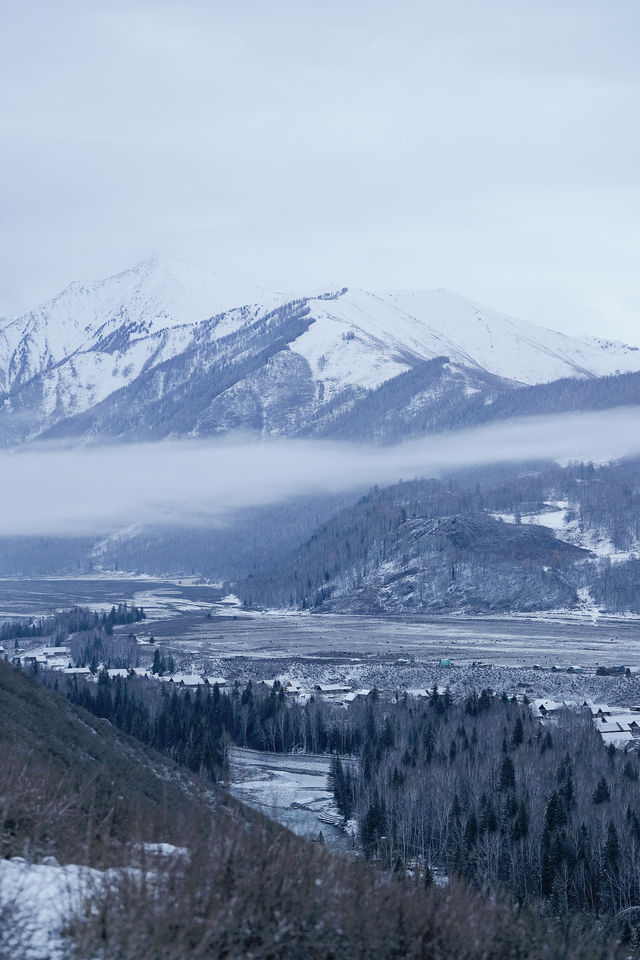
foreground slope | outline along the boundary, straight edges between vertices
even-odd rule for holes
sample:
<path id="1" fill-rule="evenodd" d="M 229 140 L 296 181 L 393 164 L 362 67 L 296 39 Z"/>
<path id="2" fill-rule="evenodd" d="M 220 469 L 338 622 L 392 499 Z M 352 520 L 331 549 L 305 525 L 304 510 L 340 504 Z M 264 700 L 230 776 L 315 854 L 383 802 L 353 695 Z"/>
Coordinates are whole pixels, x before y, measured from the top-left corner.
<path id="1" fill-rule="evenodd" d="M 106 723 L 74 709 L 35 680 L 0 662 L 0 731 L 3 762 L 0 766 L 0 825 L 4 857 L 18 852 L 34 862 L 53 852 L 62 863 L 75 859 L 95 867 L 105 863 L 103 834 L 119 842 L 109 861 L 120 865 L 107 875 L 94 872 L 84 889 L 90 900 L 86 908 L 66 918 L 66 928 L 51 926 L 52 909 L 32 885 L 46 883 L 45 899 L 53 897 L 57 906 L 67 901 L 76 873 L 47 864 L 0 861 L 0 950 L 6 955 L 42 960 L 99 957 L 107 960 L 162 957 L 166 960 L 261 957 L 328 959 L 338 956 L 348 958 L 412 957 L 418 960 L 536 958 L 562 956 L 571 960 L 628 956 L 592 929 L 559 932 L 552 920 L 542 920 L 505 902 L 488 902 L 456 882 L 442 891 L 337 858 L 231 802 L 217 803 L 212 812 L 202 785 L 163 760 L 151 771 L 148 756 Z M 141 853 L 140 842 L 149 838 L 148 816 L 158 806 L 165 819 L 156 818 L 155 838 L 185 846 L 184 854 L 166 857 Z M 113 809 L 120 803 L 129 814 L 119 817 Z M 31 909 L 21 911 L 20 889 Z"/>
<path id="2" fill-rule="evenodd" d="M 33 678 L 0 659 L 0 779 L 2 844 L 0 856 L 26 855 L 38 859 L 50 854 L 65 860 L 102 864 L 116 861 L 133 837 L 149 841 L 184 836 L 197 808 L 203 814 L 204 791 L 166 759 L 145 749 L 135 740 L 118 733 L 107 723 L 77 708 Z"/>

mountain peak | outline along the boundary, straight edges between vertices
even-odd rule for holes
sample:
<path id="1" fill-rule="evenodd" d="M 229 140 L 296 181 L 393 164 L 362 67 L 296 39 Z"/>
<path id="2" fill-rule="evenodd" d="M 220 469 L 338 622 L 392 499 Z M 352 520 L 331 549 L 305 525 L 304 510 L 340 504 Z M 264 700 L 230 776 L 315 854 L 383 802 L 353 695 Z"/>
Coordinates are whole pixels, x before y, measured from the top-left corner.
<path id="1" fill-rule="evenodd" d="M 211 432 L 225 431 L 232 424 L 270 431 L 266 406 L 273 404 L 281 433 L 297 430 L 299 420 L 329 404 L 340 405 L 436 358 L 449 357 L 453 368 L 518 384 L 535 384 L 568 377 L 592 377 L 640 369 L 640 351 L 607 341 L 582 341 L 505 315 L 448 290 L 374 292 L 355 288 L 331 287 L 295 299 L 229 280 L 214 272 L 153 256 L 121 272 L 91 283 L 76 281 L 51 300 L 0 328 L 0 389 L 7 395 L 4 412 L 10 438 L 20 429 L 16 412 L 20 407 L 30 436 L 36 436 L 53 423 L 85 412 L 126 388 L 149 403 L 159 400 L 179 382 L 186 398 L 191 391 L 203 404 L 202 421 Z M 462 390 L 475 390 L 464 373 L 458 375 Z"/>

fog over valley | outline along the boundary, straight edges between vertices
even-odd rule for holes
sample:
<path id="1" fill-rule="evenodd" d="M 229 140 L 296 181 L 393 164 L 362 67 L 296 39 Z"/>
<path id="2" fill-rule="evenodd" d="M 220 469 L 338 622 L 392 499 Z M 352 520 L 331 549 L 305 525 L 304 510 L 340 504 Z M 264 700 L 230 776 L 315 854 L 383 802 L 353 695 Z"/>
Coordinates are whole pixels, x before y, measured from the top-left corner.
<path id="1" fill-rule="evenodd" d="M 385 447 L 324 441 L 272 440 L 261 443 L 228 440 L 216 442 L 188 441 L 85 447 L 42 445 L 0 454 L 0 495 L 9 507 L 0 515 L 0 535 L 38 534 L 72 535 L 105 532 L 130 523 L 184 524 L 224 523 L 225 516 L 234 509 L 274 503 L 304 494 L 337 493 L 419 477 L 439 476 L 444 472 L 477 465 L 541 460 L 603 462 L 640 453 L 637 408 L 621 408 L 610 411 L 520 419 L 471 430 L 459 431 Z"/>

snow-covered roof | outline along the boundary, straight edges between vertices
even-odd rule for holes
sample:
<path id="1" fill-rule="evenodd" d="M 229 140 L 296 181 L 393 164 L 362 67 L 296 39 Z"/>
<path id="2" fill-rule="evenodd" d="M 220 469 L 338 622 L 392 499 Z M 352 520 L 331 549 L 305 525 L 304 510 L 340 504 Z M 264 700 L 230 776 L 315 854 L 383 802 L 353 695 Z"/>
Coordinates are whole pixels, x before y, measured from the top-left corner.
<path id="1" fill-rule="evenodd" d="M 596 703 L 590 700 L 585 700 L 583 703 L 584 706 L 588 707 L 591 711 L 594 716 L 599 713 L 609 715 L 613 712 L 611 707 L 605 703 Z"/>
<path id="2" fill-rule="evenodd" d="M 175 684 L 183 684 L 186 686 L 195 686 L 204 685 L 206 681 L 201 675 L 189 674 L 174 674 L 168 679 Z"/>
<path id="3" fill-rule="evenodd" d="M 629 724 L 612 720 L 603 723 L 598 721 L 596 724 L 596 729 L 601 733 L 608 733 L 624 731 L 626 732 L 630 730 Z"/>
<path id="4" fill-rule="evenodd" d="M 557 711 L 563 709 L 564 703 L 548 699 L 534 699 L 531 703 L 531 708 L 541 713 L 548 713 Z"/>
<path id="5" fill-rule="evenodd" d="M 628 731 L 617 731 L 619 732 L 612 731 L 610 732 L 606 731 L 601 734 L 603 741 L 607 744 L 613 743 L 614 746 L 622 748 L 627 744 L 634 741 L 634 738 L 632 733 Z"/>

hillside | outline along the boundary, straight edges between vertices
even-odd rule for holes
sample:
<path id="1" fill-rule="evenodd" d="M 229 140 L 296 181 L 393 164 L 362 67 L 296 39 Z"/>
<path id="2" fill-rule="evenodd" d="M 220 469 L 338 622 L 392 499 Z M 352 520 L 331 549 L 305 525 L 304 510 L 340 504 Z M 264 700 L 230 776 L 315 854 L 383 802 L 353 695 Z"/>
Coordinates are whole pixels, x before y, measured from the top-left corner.
<path id="1" fill-rule="evenodd" d="M 75 708 L 33 679 L 0 661 L 0 797 L 0 825 L 3 857 L 21 855 L 15 860 L 0 859 L 0 952 L 7 957 L 29 956 L 30 960 L 79 960 L 99 955 L 104 960 L 161 956 L 166 960 L 225 957 L 235 960 L 249 956 L 325 960 L 337 956 L 370 960 L 386 956 L 478 960 L 489 955 L 499 960 L 517 955 L 525 960 L 562 955 L 570 960 L 618 957 L 617 945 L 595 937 L 592 929 L 561 934 L 553 922 L 518 909 L 517 922 L 510 903 L 485 900 L 458 881 L 440 891 L 336 857 L 227 799 L 211 805 L 203 785 L 163 759 L 152 757 L 105 722 Z M 170 845 L 143 848 L 140 843 L 151 838 Z M 69 866 L 70 861 L 88 864 L 92 869 Z"/>
<path id="2" fill-rule="evenodd" d="M 62 861 L 89 862 L 96 866 L 117 862 L 134 836 L 141 841 L 157 841 L 172 837 L 176 843 L 190 831 L 192 818 L 200 819 L 210 811 L 203 787 L 163 757 L 144 749 L 138 741 L 117 732 L 108 724 L 73 706 L 63 697 L 0 659 L 0 781 L 2 840 L 1 856 L 26 855 L 37 860 L 52 854 Z"/>
<path id="3" fill-rule="evenodd" d="M 522 416 L 545 416 L 564 412 L 593 411 L 625 406 L 639 407 L 640 403 L 640 376 L 638 372 L 582 379 L 568 377 L 546 383 L 515 387 L 513 383 L 488 374 L 453 365 L 446 357 L 437 357 L 416 366 L 335 410 L 326 409 L 313 424 L 313 432 L 319 436 L 355 441 L 364 440 L 392 444 L 404 438 L 471 427 Z"/>
<path id="4" fill-rule="evenodd" d="M 604 466 L 529 464 L 525 468 L 507 466 L 465 471 L 443 480 L 417 481 L 375 490 L 328 521 L 282 563 L 236 585 L 236 590 L 247 604 L 329 611 L 373 613 L 429 612 L 510 613 L 564 608 L 640 613 L 636 584 L 640 566 L 640 463 L 632 461 Z"/>

